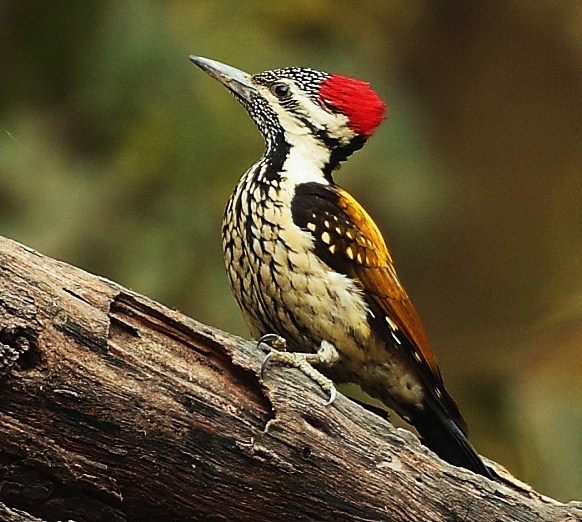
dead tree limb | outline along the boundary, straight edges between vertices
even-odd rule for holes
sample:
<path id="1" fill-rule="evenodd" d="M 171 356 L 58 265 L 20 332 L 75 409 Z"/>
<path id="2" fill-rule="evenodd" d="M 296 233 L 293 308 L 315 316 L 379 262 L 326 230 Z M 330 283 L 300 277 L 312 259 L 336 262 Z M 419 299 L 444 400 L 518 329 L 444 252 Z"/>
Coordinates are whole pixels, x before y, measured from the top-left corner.
<path id="1" fill-rule="evenodd" d="M 0 239 L 0 438 L 0 520 L 150 521 L 155 520 L 269 520 L 512 521 L 573 521 L 582 519 L 582 503 L 560 504 L 529 489 L 488 481 L 467 471 L 447 465 L 419 444 L 417 439 L 341 396 L 332 407 L 324 407 L 324 396 L 301 372 L 273 365 L 262 383 L 256 373 L 263 355 L 250 343 L 199 323 L 116 284 L 47 257 L 7 239 Z"/>

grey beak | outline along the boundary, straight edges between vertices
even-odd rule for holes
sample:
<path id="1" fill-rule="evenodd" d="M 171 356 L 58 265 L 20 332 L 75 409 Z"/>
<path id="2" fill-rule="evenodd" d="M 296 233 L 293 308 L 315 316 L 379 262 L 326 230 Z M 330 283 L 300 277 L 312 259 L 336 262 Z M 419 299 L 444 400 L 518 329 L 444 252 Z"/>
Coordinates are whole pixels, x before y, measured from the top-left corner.
<path id="1" fill-rule="evenodd" d="M 253 94 L 256 90 L 251 81 L 251 75 L 245 72 L 217 61 L 201 57 L 194 56 L 190 56 L 190 60 L 201 69 L 205 72 L 228 88 L 232 92 L 244 100 L 250 102 Z"/>

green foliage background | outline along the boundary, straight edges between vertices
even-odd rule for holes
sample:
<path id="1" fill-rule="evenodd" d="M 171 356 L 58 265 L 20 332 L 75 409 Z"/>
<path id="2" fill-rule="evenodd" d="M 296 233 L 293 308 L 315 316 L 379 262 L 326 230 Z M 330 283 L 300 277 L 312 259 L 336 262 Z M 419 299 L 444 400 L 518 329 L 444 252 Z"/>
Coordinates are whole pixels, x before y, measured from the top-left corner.
<path id="1" fill-rule="evenodd" d="M 262 152 L 262 140 L 246 115 L 225 91 L 188 62 L 190 53 L 214 58 L 252 72 L 289 65 L 302 65 L 368 79 L 390 104 L 388 119 L 368 145 L 338 172 L 337 180 L 369 208 L 388 237 L 399 271 L 423 318 L 451 390 L 468 419 L 476 447 L 542 491 L 565 500 L 582 497 L 582 229 L 582 3 L 520 0 L 479 2 L 429 0 L 281 2 L 240 1 L 130 0 L 92 2 L 0 1 L 0 232 L 50 255 L 122 283 L 205 322 L 242 335 L 247 335 L 223 273 L 220 239 L 221 211 L 238 177 Z"/>

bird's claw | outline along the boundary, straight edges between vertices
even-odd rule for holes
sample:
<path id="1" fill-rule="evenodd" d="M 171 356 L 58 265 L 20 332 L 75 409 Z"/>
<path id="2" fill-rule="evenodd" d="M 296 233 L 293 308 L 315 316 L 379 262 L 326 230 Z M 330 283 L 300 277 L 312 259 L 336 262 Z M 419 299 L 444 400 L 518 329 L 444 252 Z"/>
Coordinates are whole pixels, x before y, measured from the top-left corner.
<path id="1" fill-rule="evenodd" d="M 324 344 L 317 353 L 286 352 L 286 340 L 282 337 L 274 333 L 270 333 L 262 336 L 257 342 L 257 348 L 263 344 L 271 348 L 261 363 L 259 371 L 260 377 L 263 378 L 265 369 L 269 361 L 276 361 L 288 366 L 295 367 L 299 369 L 312 380 L 320 386 L 322 390 L 329 394 L 328 400 L 326 406 L 333 404 L 337 397 L 337 390 L 332 381 L 313 367 L 312 363 L 320 364 L 332 361 L 338 356 L 335 350 L 330 352 L 331 345 Z"/>
<path id="2" fill-rule="evenodd" d="M 268 362 L 272 357 L 274 353 L 285 351 L 286 347 L 286 342 L 285 338 L 274 333 L 269 333 L 260 337 L 257 343 L 257 348 L 259 348 L 263 345 L 267 346 L 268 350 L 260 366 L 260 377 L 263 378 L 265 368 Z"/>
<path id="3" fill-rule="evenodd" d="M 285 351 L 286 347 L 286 339 L 279 335 L 274 333 L 269 333 L 260 337 L 256 345 L 258 349 L 263 344 L 269 347 L 270 349 L 268 353 L 271 353 L 272 350 L 281 351 Z"/>
<path id="4" fill-rule="evenodd" d="M 337 390 L 335 386 L 335 385 L 332 384 L 331 388 L 329 391 L 330 395 L 328 400 L 325 405 L 328 406 L 332 405 L 335 401 L 337 397 Z"/>
<path id="5" fill-rule="evenodd" d="M 261 380 L 263 377 L 265 368 L 269 360 L 272 356 L 274 352 L 274 351 L 270 350 L 263 359 L 260 366 L 260 374 Z"/>

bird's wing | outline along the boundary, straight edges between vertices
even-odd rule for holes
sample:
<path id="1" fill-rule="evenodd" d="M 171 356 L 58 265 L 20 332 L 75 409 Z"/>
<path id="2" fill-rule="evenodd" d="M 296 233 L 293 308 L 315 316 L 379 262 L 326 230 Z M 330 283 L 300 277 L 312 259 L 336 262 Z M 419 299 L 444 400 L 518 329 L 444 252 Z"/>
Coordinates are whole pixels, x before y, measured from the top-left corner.
<path id="1" fill-rule="evenodd" d="M 347 257 L 351 262 L 351 275 L 360 281 L 366 293 L 370 294 L 386 315 L 411 343 L 418 352 L 422 363 L 426 365 L 435 380 L 440 383 L 442 380 L 436 359 L 430 347 L 424 328 L 412 303 L 397 276 L 393 262 L 381 233 L 373 220 L 355 199 L 345 191 L 338 189 L 338 206 L 346 218 L 346 235 L 350 230 L 354 237 L 351 243 L 352 255 Z M 344 256 L 349 253 L 344 251 Z"/>
<path id="2" fill-rule="evenodd" d="M 293 217 L 296 224 L 313 234 L 315 253 L 332 269 L 349 276 L 357 282 L 372 305 L 371 309 L 380 310 L 383 315 L 383 336 L 401 339 L 400 347 L 417 368 L 420 376 L 430 392 L 444 399 L 444 405 L 452 417 L 458 419 L 460 426 L 465 426 L 457 407 L 444 388 L 440 371 L 417 313 L 397 276 L 392 259 L 380 231 L 370 216 L 350 194 L 336 186 L 316 183 L 306 183 L 297 187 L 292 206 Z"/>

